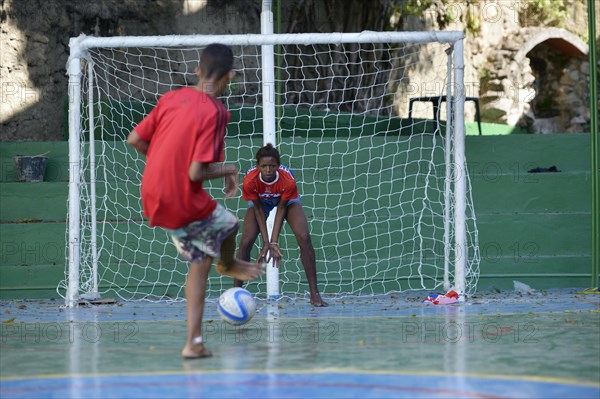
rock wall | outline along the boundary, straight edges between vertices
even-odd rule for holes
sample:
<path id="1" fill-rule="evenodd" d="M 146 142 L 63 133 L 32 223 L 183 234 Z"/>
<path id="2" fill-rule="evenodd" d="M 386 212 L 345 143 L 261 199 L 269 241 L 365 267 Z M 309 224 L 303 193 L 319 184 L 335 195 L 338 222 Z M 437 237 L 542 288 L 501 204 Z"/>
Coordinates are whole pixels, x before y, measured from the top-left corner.
<path id="1" fill-rule="evenodd" d="M 540 17 L 526 8 L 527 2 L 477 1 L 467 2 L 451 12 L 455 17 L 448 26 L 454 29 L 464 29 L 468 32 L 465 48 L 465 83 L 467 87 L 467 95 L 472 95 L 480 98 L 482 121 L 524 127 L 533 133 L 582 132 L 589 131 L 589 65 L 587 61 L 587 44 L 580 38 L 587 36 L 587 13 L 582 1 L 567 1 L 570 5 L 568 17 L 563 23 L 568 29 L 540 26 Z M 444 20 L 440 15 L 449 15 L 452 3 L 434 8 L 433 25 L 435 29 L 445 28 L 436 21 Z M 548 105 L 550 112 L 543 112 L 543 98 L 552 99 Z M 473 111 L 466 110 L 467 120 L 473 120 Z"/>
<path id="2" fill-rule="evenodd" d="M 65 112 L 67 104 L 67 86 L 66 65 L 69 53 L 69 39 L 83 34 L 103 36 L 126 35 L 153 35 L 210 33 L 258 33 L 260 29 L 260 2 L 193 0 L 100 0 L 90 1 L 68 0 L 2 0 L 0 14 L 0 123 L 1 129 L 0 140 L 64 140 Z"/>
<path id="3" fill-rule="evenodd" d="M 69 52 L 69 38 L 80 34 L 105 36 L 122 35 L 138 35 L 259 33 L 261 0 L 103 0 L 89 1 L 67 0 L 2 0 L 0 14 L 0 140 L 64 140 L 65 113 L 67 98 L 66 64 Z M 535 16 L 523 16 L 523 7 L 514 6 L 522 3 L 507 1 L 481 1 L 455 2 L 438 0 L 421 18 L 408 17 L 401 26 L 406 30 L 456 29 L 468 31 L 465 46 L 465 81 L 469 96 L 481 97 L 484 121 L 528 126 L 532 131 L 583 131 L 590 126 L 587 110 L 587 65 L 583 57 L 571 56 L 550 86 L 552 95 L 558 101 L 564 101 L 569 105 L 555 114 L 535 115 L 542 104 L 533 101 L 541 88 L 534 87 L 541 82 L 525 56 L 519 63 L 513 59 L 527 40 L 527 28 L 534 23 Z M 582 1 L 571 0 L 570 29 L 577 34 L 586 36 L 587 17 Z M 551 50 L 537 54 L 537 58 L 552 57 Z M 283 20 L 290 3 L 283 2 Z M 473 120 L 473 109 L 467 108 L 468 119 Z M 413 79 L 425 80 L 425 74 Z"/>

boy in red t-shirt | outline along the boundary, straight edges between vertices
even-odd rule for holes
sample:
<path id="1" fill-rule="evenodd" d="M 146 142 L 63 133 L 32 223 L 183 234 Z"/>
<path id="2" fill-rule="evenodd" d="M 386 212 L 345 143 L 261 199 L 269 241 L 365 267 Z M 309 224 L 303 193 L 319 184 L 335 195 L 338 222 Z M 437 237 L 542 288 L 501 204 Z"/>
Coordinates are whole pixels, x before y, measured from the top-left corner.
<path id="1" fill-rule="evenodd" d="M 237 195 L 239 179 L 238 171 L 233 164 L 224 164 L 225 129 L 230 119 L 229 113 L 217 97 L 233 77 L 233 55 L 230 48 L 221 44 L 212 44 L 203 49 L 199 67 L 195 70 L 199 82 L 193 87 L 187 87 L 169 92 L 162 96 L 155 107 L 130 133 L 127 143 L 146 156 L 146 164 L 142 179 L 141 197 L 145 216 L 149 218 L 150 226 L 162 227 L 169 232 L 180 255 L 186 260 L 191 262 L 185 286 L 188 338 L 182 352 L 184 358 L 210 357 L 212 353 L 204 347 L 202 339 L 202 321 L 208 275 L 213 259 L 218 257 L 217 271 L 222 274 L 241 279 L 254 279 L 264 271 L 264 266 L 235 259 L 236 236 L 239 226 L 239 219 L 219 204 L 202 188 L 203 181 L 223 177 L 225 182 L 225 199 Z"/>
<path id="2" fill-rule="evenodd" d="M 259 261 L 264 261 L 269 254 L 276 266 L 283 255 L 278 244 L 278 240 L 285 218 L 291 228 L 299 245 L 301 258 L 306 274 L 310 292 L 310 303 L 316 307 L 329 306 L 321 298 L 317 286 L 315 253 L 308 227 L 308 223 L 301 204 L 295 179 L 290 169 L 281 165 L 279 152 L 270 143 L 258 150 L 256 157 L 257 164 L 245 174 L 242 185 L 242 199 L 249 201 L 246 215 L 244 221 L 238 258 L 249 261 L 251 256 L 251 250 L 257 237 L 261 235 L 263 242 L 263 246 L 259 254 Z M 277 208 L 272 234 L 270 240 L 267 232 L 266 219 L 271 211 Z M 240 279 L 235 279 L 234 286 L 242 286 Z"/>

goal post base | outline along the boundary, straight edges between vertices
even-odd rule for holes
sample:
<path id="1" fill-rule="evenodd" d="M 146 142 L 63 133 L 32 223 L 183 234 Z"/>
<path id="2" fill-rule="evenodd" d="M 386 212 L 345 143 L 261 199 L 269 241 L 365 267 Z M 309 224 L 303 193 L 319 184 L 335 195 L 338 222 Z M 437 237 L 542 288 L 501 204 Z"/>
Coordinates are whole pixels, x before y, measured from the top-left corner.
<path id="1" fill-rule="evenodd" d="M 93 305 L 110 305 L 118 303 L 117 299 L 113 298 L 100 298 L 100 297 L 93 299 L 94 298 L 87 299 L 83 297 L 81 298 L 80 298 L 78 302 L 78 306 Z"/>

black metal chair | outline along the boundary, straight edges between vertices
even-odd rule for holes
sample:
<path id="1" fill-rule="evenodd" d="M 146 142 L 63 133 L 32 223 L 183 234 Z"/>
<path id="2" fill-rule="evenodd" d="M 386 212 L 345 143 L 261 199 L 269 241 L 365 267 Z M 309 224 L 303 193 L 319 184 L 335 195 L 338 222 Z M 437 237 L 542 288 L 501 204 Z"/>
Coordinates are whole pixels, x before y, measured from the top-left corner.
<path id="1" fill-rule="evenodd" d="M 409 99 L 409 114 L 408 116 L 411 120 L 412 114 L 413 102 L 417 101 L 420 102 L 432 102 L 433 106 L 434 119 L 439 122 L 439 107 L 441 102 L 447 102 L 447 96 L 426 96 L 424 97 L 417 97 Z M 472 101 L 475 103 L 476 111 L 476 120 L 478 125 L 479 135 L 482 135 L 480 115 L 479 99 L 476 97 L 465 97 L 465 101 Z"/>

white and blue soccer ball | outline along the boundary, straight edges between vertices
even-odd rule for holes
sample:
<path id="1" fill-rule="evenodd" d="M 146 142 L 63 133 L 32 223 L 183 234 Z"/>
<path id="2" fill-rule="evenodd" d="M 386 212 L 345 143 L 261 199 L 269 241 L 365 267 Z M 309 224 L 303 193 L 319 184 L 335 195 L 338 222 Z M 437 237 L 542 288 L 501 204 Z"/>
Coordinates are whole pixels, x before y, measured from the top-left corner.
<path id="1" fill-rule="evenodd" d="M 241 325 L 247 323 L 253 317 L 256 312 L 256 302 L 252 294 L 245 289 L 238 287 L 234 287 L 223 292 L 219 298 L 217 310 L 223 320 L 232 325 Z"/>

